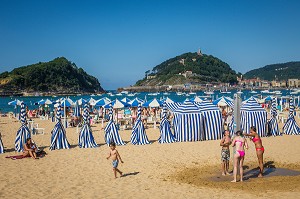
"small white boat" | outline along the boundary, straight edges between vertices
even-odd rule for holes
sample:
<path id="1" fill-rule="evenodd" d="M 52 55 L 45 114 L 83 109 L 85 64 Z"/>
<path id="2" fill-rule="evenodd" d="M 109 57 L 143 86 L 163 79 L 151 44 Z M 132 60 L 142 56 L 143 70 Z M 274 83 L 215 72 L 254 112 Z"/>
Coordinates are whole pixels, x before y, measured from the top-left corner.
<path id="1" fill-rule="evenodd" d="M 189 92 L 189 95 L 196 95 L 196 93 L 194 92 Z"/>
<path id="2" fill-rule="evenodd" d="M 170 95 L 170 93 L 166 92 L 164 92 L 163 95 Z"/>
<path id="3" fill-rule="evenodd" d="M 249 93 L 253 94 L 257 94 L 257 91 L 253 90 Z"/>
<path id="4" fill-rule="evenodd" d="M 129 97 L 132 97 L 136 95 L 132 93 L 130 93 L 126 95 Z"/>
<path id="5" fill-rule="evenodd" d="M 269 94 L 271 92 L 268 90 L 263 90 L 259 92 L 266 94 Z"/>
<path id="6" fill-rule="evenodd" d="M 180 96 L 184 94 L 181 92 L 178 92 L 175 94 Z"/>
<path id="7" fill-rule="evenodd" d="M 204 92 L 206 95 L 213 95 L 215 93 L 212 91 L 208 91 Z"/>
<path id="8" fill-rule="evenodd" d="M 117 93 L 116 96 L 122 96 L 122 93 Z"/>

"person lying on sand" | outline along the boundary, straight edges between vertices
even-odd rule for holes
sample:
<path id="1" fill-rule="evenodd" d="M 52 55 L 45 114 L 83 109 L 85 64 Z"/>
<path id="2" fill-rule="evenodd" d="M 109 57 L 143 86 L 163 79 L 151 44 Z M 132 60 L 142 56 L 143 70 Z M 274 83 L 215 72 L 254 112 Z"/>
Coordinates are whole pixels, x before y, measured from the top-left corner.
<path id="1" fill-rule="evenodd" d="M 23 157 L 29 157 L 29 156 L 33 158 L 34 159 L 38 159 L 36 153 L 36 149 L 37 149 L 36 145 L 32 143 L 31 138 L 27 138 L 26 142 L 23 146 L 24 150 L 23 153 Z"/>
<path id="2" fill-rule="evenodd" d="M 108 156 L 107 158 L 108 160 L 111 156 L 112 161 L 113 169 L 115 177 L 116 179 L 117 177 L 117 171 L 122 177 L 122 172 L 117 168 L 118 166 L 119 161 L 121 161 L 121 163 L 124 163 L 121 158 L 117 150 L 116 149 L 116 144 L 112 142 L 111 144 L 110 142 L 109 148 L 110 146 L 110 151 Z"/>

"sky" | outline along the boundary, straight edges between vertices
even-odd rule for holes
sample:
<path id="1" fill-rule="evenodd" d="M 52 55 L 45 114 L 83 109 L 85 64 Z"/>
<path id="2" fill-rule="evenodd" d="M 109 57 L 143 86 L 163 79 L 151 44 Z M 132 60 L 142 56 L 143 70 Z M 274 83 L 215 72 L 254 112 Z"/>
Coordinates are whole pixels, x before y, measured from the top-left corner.
<path id="1" fill-rule="evenodd" d="M 82 67 L 86 72 L 98 78 L 103 88 L 107 90 L 134 85 L 137 80 L 142 79 L 147 71 L 164 61 L 187 52 L 195 52 L 200 48 L 202 53 L 215 56 L 227 63 L 236 71 L 241 73 L 270 64 L 281 63 L 292 61 L 300 61 L 300 1 L 284 0 L 208 0 L 184 0 L 180 1 L 158 0 L 119 0 L 99 1 L 63 0 L 19 0 L 0 0 L 0 72 L 10 71 L 14 68 L 40 62 L 46 62 L 62 56 Z"/>

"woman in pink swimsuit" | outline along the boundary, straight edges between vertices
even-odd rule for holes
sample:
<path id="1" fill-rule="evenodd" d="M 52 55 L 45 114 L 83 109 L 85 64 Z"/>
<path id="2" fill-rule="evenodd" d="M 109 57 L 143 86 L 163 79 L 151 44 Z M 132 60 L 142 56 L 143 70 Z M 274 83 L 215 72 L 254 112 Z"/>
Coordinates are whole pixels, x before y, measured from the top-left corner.
<path id="1" fill-rule="evenodd" d="M 248 149 L 248 145 L 246 140 L 243 136 L 242 138 L 242 133 L 241 131 L 237 131 L 235 136 L 232 142 L 232 147 L 236 147 L 236 152 L 234 155 L 234 165 L 233 174 L 234 180 L 230 182 L 237 182 L 237 172 L 238 162 L 239 164 L 240 176 L 240 180 L 242 183 L 243 179 L 243 164 L 245 155 L 245 151 L 244 148 Z"/>
<path id="2" fill-rule="evenodd" d="M 258 158 L 259 168 L 260 171 L 258 177 L 262 177 L 263 175 L 263 171 L 264 167 L 263 162 L 263 155 L 265 150 L 262 144 L 262 141 L 260 137 L 257 133 L 256 131 L 256 127 L 252 126 L 250 129 L 250 133 L 248 134 L 244 133 L 244 135 L 252 137 L 252 140 L 255 145 L 257 157 Z"/>

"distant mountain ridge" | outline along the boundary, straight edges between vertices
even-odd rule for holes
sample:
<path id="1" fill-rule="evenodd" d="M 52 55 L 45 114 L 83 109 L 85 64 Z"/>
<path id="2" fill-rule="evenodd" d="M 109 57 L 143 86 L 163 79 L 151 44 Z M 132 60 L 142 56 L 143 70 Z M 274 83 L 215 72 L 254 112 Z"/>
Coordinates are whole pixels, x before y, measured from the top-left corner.
<path id="1" fill-rule="evenodd" d="M 211 55 L 206 55 L 201 53 L 200 51 L 193 53 L 189 52 L 169 59 L 156 66 L 151 70 L 146 71 L 144 78 L 136 82 L 136 86 L 142 86 L 171 85 L 191 83 L 210 83 L 217 82 L 232 83 L 232 84 L 237 82 L 237 74 L 228 64 L 217 58 Z"/>
<path id="2" fill-rule="evenodd" d="M 82 68 L 78 68 L 75 63 L 70 62 L 70 61 L 63 57 L 59 57 L 51 61 L 47 62 L 34 64 L 13 69 L 11 72 L 4 72 L 0 74 L 0 91 L 31 92 L 43 92 L 66 93 L 75 93 L 90 92 L 88 93 L 102 92 L 104 91 L 99 82 L 98 79 L 86 73 Z"/>
<path id="3" fill-rule="evenodd" d="M 294 79 L 300 79 L 300 61 L 294 61 L 296 62 L 291 62 L 276 64 L 267 65 L 263 67 L 249 71 L 244 74 L 244 78 L 248 79 L 253 78 L 258 78 L 270 81 L 275 79 L 280 80 L 284 80 L 296 78 Z"/>

